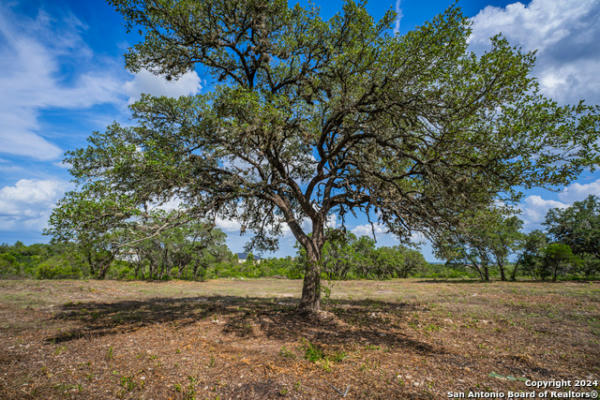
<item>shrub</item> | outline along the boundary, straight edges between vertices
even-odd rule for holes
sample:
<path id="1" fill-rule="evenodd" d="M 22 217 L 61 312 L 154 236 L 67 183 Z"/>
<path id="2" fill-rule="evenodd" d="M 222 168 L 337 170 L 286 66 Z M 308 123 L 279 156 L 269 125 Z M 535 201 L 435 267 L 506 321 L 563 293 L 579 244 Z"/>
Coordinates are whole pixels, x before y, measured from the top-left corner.
<path id="1" fill-rule="evenodd" d="M 61 256 L 54 256 L 38 265 L 34 276 L 38 279 L 77 279 L 82 277 L 82 273 L 81 269 L 73 265 L 67 260 Z"/>

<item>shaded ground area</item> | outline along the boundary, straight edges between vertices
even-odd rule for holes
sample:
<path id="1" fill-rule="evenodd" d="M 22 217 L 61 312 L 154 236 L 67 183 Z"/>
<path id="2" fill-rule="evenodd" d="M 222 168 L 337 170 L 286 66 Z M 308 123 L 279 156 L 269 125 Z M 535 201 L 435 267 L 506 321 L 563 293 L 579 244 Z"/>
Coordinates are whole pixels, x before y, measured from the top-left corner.
<path id="1" fill-rule="evenodd" d="M 203 282 L 29 281 L 0 281 L 0 398 L 101 399 L 261 399 L 265 398 L 318 399 L 445 399 L 448 392 L 527 390 L 524 379 L 600 379 L 600 283 L 486 283 L 404 280 L 380 282 L 366 281 L 336 282 L 332 289 L 332 297 L 325 305 L 329 318 L 323 321 L 306 320 L 295 312 L 301 282 L 284 280 L 219 280 Z"/>

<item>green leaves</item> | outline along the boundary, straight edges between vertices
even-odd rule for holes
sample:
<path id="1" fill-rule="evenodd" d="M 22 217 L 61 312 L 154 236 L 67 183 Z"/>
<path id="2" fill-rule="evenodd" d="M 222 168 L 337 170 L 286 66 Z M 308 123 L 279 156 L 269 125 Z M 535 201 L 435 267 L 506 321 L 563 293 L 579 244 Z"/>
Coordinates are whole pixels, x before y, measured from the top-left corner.
<path id="1" fill-rule="evenodd" d="M 549 235 L 558 242 L 569 246 L 573 253 L 584 260 L 583 265 L 585 274 L 590 275 L 598 271 L 599 267 L 598 259 L 600 259 L 600 200 L 595 196 L 590 195 L 585 200 L 573 203 L 573 205 L 565 209 L 553 209 L 549 210 L 546 216 L 544 224 L 547 226 Z"/>
<path id="2" fill-rule="evenodd" d="M 185 204 L 187 216 L 239 220 L 242 232 L 253 229 L 255 236 L 250 244 L 261 249 L 273 249 L 285 223 L 302 246 L 318 258 L 326 240 L 325 225 L 328 215 L 371 211 L 391 232 L 406 238 L 415 230 L 432 236 L 458 226 L 464 214 L 486 209 L 501 194 L 507 202 L 518 201 L 521 188 L 562 185 L 574 179 L 583 168 L 594 167 L 600 160 L 597 138 L 600 126 L 599 109 L 585 105 L 561 106 L 541 95 L 532 73 L 534 53 L 524 53 L 500 36 L 493 37 L 490 50 L 480 56 L 468 51 L 469 21 L 455 5 L 425 24 L 404 35 L 391 35 L 392 12 L 375 22 L 361 2 L 345 1 L 341 11 L 325 22 L 314 8 L 288 7 L 285 0 L 109 0 L 131 29 L 138 28 L 144 38 L 126 56 L 127 66 L 134 71 L 145 69 L 174 78 L 196 67 L 209 72 L 215 90 L 204 95 L 177 99 L 144 97 L 132 107 L 135 124 L 131 129 L 111 124 L 104 133 L 94 133 L 87 148 L 73 151 L 67 159 L 77 180 L 84 186 L 94 181 L 139 205 L 176 196 Z M 304 219 L 310 220 L 312 233 L 302 228 Z"/>
<path id="3" fill-rule="evenodd" d="M 489 267 L 493 262 L 499 270 L 502 281 L 506 279 L 504 267 L 510 253 L 515 251 L 521 247 L 522 235 L 520 231 L 523 223 L 518 217 L 512 215 L 513 211 L 505 207 L 495 207 L 474 212 L 465 212 L 457 225 L 435 237 L 434 246 L 437 256 L 444 259 L 449 263 L 458 263 L 467 265 L 480 273 L 483 280 L 489 280 Z"/>

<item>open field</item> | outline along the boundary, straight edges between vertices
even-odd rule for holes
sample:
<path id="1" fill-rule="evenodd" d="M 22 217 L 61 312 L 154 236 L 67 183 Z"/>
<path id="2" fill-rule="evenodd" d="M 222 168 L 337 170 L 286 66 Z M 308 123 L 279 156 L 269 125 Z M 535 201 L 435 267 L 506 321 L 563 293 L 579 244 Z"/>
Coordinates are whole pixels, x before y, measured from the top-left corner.
<path id="1" fill-rule="evenodd" d="M 600 379 L 600 283 L 518 283 L 440 282 L 412 280 L 376 282 L 372 281 L 337 282 L 325 307 L 332 318 L 320 323 L 305 321 L 293 311 L 301 289 L 301 281 L 275 280 L 219 280 L 206 282 L 30 281 L 0 281 L 0 399 L 24 398 L 125 399 L 222 399 L 237 398 L 340 399 L 345 392 L 347 399 L 447 399 L 447 391 L 527 390 L 523 379 Z"/>

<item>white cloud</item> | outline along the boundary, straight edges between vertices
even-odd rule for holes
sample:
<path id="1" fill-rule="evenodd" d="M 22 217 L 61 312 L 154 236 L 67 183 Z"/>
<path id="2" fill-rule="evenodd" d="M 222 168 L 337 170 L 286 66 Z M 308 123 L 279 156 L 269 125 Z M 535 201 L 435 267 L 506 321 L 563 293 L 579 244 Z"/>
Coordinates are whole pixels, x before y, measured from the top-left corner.
<path id="1" fill-rule="evenodd" d="M 371 224 L 356 225 L 351 231 L 353 233 L 357 236 L 373 236 L 373 230 L 375 233 L 375 235 L 382 234 L 386 234 L 387 230 L 384 225 L 378 223 L 374 223 L 372 227 Z"/>
<path id="2" fill-rule="evenodd" d="M 398 34 L 400 30 L 400 25 L 403 14 L 401 7 L 401 0 L 396 0 L 395 7 L 396 17 L 393 30 L 394 34 Z"/>
<path id="3" fill-rule="evenodd" d="M 561 191 L 558 196 L 560 200 L 571 203 L 575 201 L 579 201 L 583 200 L 590 195 L 600 196 L 600 179 L 593 182 L 586 184 L 574 183 L 568 186 Z"/>
<path id="4" fill-rule="evenodd" d="M 337 219 L 337 215 L 335 214 L 331 214 L 327 217 L 326 226 L 326 227 L 331 228 L 337 228 L 338 226 Z"/>
<path id="5" fill-rule="evenodd" d="M 534 73 L 539 79 L 541 87 L 545 94 L 563 103 L 575 103 L 581 98 L 596 104 L 600 102 L 600 80 L 597 73 L 600 67 L 600 25 L 597 20 L 600 13 L 600 0 L 533 0 L 527 5 L 517 2 L 502 8 L 488 6 L 472 18 L 473 28 L 470 44 L 473 49 L 480 51 L 488 47 L 490 37 L 501 32 L 511 43 L 522 46 L 525 51 L 537 50 L 537 61 Z"/>
<path id="6" fill-rule="evenodd" d="M 420 245 L 425 243 L 429 241 L 427 239 L 425 236 L 422 232 L 413 231 L 410 237 L 410 242 L 414 243 L 412 244 Z"/>
<path id="7" fill-rule="evenodd" d="M 42 160 L 57 160 L 64 151 L 52 139 L 43 136 L 44 128 L 40 122 L 40 114 L 46 108 L 71 109 L 84 109 L 99 104 L 112 104 L 123 106 L 134 101 L 142 93 L 170 96 L 194 94 L 200 89 L 200 79 L 195 71 L 187 73 L 177 80 L 169 81 L 145 71 L 132 75 L 125 73 L 120 60 L 97 58 L 81 37 L 81 32 L 87 28 L 72 14 L 57 20 L 40 11 L 34 20 L 21 15 L 15 16 L 8 7 L 0 5 L 0 89 L 0 152 Z M 72 77 L 64 73 L 65 68 L 74 70 Z"/>
<path id="8" fill-rule="evenodd" d="M 525 202 L 521 204 L 522 216 L 524 220 L 525 229 L 539 228 L 539 224 L 543 223 L 546 213 L 552 208 L 566 208 L 570 205 L 559 201 L 551 200 L 546 200 L 538 195 L 533 195 L 525 198 Z"/>
<path id="9" fill-rule="evenodd" d="M 600 196 L 600 179 L 587 184 L 574 183 L 564 188 L 558 195 L 559 200 L 547 200 L 538 195 L 533 195 L 526 197 L 519 207 L 522 212 L 521 216 L 524 220 L 525 230 L 540 228 L 541 224 L 544 220 L 547 213 L 551 208 L 559 208 L 563 209 L 569 207 L 574 201 L 581 201 L 590 195 Z"/>
<path id="10" fill-rule="evenodd" d="M 31 157 L 42 160 L 50 160 L 58 158 L 63 152 L 59 147 L 40 135 L 41 126 L 38 120 L 40 110 L 48 107 L 67 108 L 80 108 L 116 100 L 115 94 L 120 85 L 110 74 L 99 69 L 89 69 L 70 82 L 64 82 L 65 77 L 61 75 L 61 58 L 67 56 L 75 63 L 83 61 L 91 55 L 89 50 L 79 37 L 79 32 L 83 26 L 75 17 L 69 16 L 58 23 L 40 11 L 36 19 L 28 19 L 23 16 L 15 17 L 7 7 L 0 6 L 0 68 L 3 72 L 0 76 L 0 86 L 3 90 L 0 99 L 0 152 Z"/>
<path id="11" fill-rule="evenodd" d="M 5 186 L 0 189 L 0 230 L 41 230 L 46 224 L 52 209 L 58 200 L 70 186 L 67 182 L 59 180 L 49 179 L 45 180 L 39 179 L 33 180 L 25 179 L 21 179 L 13 186 Z"/>
<path id="12" fill-rule="evenodd" d="M 177 97 L 195 94 L 201 89 L 201 80 L 195 71 L 189 71 L 177 79 L 168 80 L 164 77 L 155 75 L 146 70 L 142 70 L 135 74 L 133 79 L 124 84 L 124 91 L 129 97 L 129 103 L 136 101 L 142 93 L 158 96 Z"/>
<path id="13" fill-rule="evenodd" d="M 225 219 L 217 217 L 215 221 L 215 223 L 216 227 L 224 231 L 225 232 L 234 233 L 232 232 L 237 232 L 239 233 L 241 226 L 240 222 L 235 220 L 229 219 Z"/>

